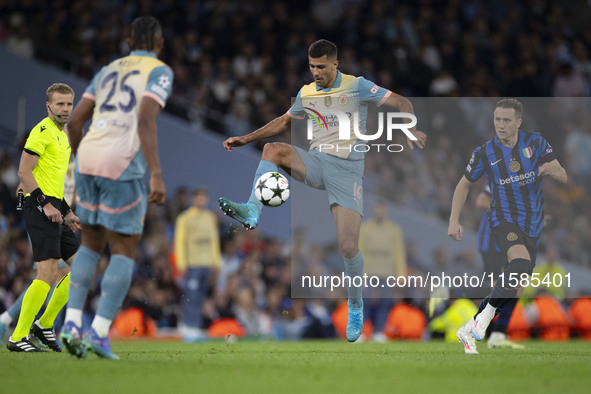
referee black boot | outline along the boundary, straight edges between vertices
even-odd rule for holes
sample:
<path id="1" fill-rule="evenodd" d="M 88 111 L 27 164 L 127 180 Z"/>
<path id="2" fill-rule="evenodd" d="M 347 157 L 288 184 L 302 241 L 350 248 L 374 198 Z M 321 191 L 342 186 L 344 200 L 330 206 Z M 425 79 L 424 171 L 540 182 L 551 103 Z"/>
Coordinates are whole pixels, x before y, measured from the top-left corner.
<path id="1" fill-rule="evenodd" d="M 17 341 L 13 341 L 11 336 L 7 342 L 7 349 L 12 352 L 47 352 L 37 347 L 30 341 L 29 336 L 25 336 L 21 340 Z"/>
<path id="2" fill-rule="evenodd" d="M 53 327 L 49 328 L 44 328 L 39 324 L 39 320 L 36 320 L 32 326 L 30 332 L 37 338 L 46 346 L 56 352 L 62 352 L 62 349 L 58 341 L 54 331 Z"/>

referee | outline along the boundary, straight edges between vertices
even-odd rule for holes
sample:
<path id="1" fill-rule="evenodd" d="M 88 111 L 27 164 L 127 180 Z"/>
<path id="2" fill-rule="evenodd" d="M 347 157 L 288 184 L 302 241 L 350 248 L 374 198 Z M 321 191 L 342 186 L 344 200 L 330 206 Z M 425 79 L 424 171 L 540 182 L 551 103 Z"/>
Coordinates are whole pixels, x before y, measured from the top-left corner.
<path id="1" fill-rule="evenodd" d="M 80 229 L 78 217 L 74 214 L 63 197 L 65 177 L 70 157 L 70 146 L 64 127 L 73 108 L 74 90 L 64 83 L 55 83 L 46 90 L 46 104 L 48 116 L 33 128 L 28 137 L 21 158 L 18 173 L 26 194 L 23 210 L 25 225 L 31 241 L 34 259 L 37 264 L 36 278 L 26 291 L 17 325 L 7 344 L 8 350 L 18 352 L 38 352 L 42 351 L 30 342 L 29 331 L 53 351 L 62 351 L 53 330 L 53 323 L 58 313 L 67 302 L 69 289 L 69 273 L 60 279 L 58 272 L 58 264 L 62 259 L 70 265 L 79 246 L 79 240 L 74 233 Z M 43 305 L 52 285 L 57 282 L 56 287 L 43 316 L 35 322 L 35 317 Z"/>

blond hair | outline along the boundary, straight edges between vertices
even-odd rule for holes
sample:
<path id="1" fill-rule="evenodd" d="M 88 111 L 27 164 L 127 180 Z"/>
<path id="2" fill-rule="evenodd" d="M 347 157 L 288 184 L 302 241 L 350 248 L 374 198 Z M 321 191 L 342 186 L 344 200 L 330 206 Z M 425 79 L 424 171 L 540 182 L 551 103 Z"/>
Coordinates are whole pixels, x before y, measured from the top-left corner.
<path id="1" fill-rule="evenodd" d="M 46 98 L 47 102 L 51 102 L 53 94 L 57 92 L 57 93 L 66 94 L 70 94 L 74 95 L 74 91 L 69 85 L 62 83 L 54 83 L 47 89 L 46 94 Z"/>

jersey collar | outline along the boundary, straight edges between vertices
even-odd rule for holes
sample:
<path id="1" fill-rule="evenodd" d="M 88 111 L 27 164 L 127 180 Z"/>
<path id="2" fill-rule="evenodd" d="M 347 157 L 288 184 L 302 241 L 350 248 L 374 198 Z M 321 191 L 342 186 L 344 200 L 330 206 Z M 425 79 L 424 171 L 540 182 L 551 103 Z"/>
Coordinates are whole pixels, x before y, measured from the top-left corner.
<path id="1" fill-rule="evenodd" d="M 156 54 L 155 54 L 152 52 L 144 50 L 132 50 L 129 56 L 145 56 L 155 58 L 157 58 Z"/>
<path id="2" fill-rule="evenodd" d="M 511 150 L 518 146 L 522 141 L 524 137 L 525 133 L 521 130 L 518 130 L 518 138 L 517 143 L 514 148 L 511 148 L 504 145 L 499 141 L 498 136 L 495 136 L 494 141 L 495 144 L 501 148 Z"/>
<path id="3" fill-rule="evenodd" d="M 332 86 L 324 89 L 320 87 L 320 86 L 316 84 L 316 91 L 322 90 L 324 92 L 328 92 L 332 90 L 334 88 L 339 88 L 341 84 L 341 73 L 338 69 L 337 71 L 337 75 L 335 81 Z"/>

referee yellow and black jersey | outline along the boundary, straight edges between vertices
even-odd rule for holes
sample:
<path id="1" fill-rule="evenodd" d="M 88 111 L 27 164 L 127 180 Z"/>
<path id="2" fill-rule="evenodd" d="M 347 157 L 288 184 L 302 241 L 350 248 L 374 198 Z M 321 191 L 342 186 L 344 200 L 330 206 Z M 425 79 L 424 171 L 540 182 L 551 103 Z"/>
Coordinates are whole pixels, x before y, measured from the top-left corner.
<path id="1" fill-rule="evenodd" d="M 45 195 L 57 198 L 61 200 L 63 198 L 64 186 L 64 181 L 69 162 L 71 150 L 67 136 L 63 131 L 59 129 L 51 119 L 48 117 L 44 119 L 32 129 L 27 139 L 24 149 L 27 153 L 39 156 L 39 160 L 32 172 L 35 179 L 40 189 Z"/>

